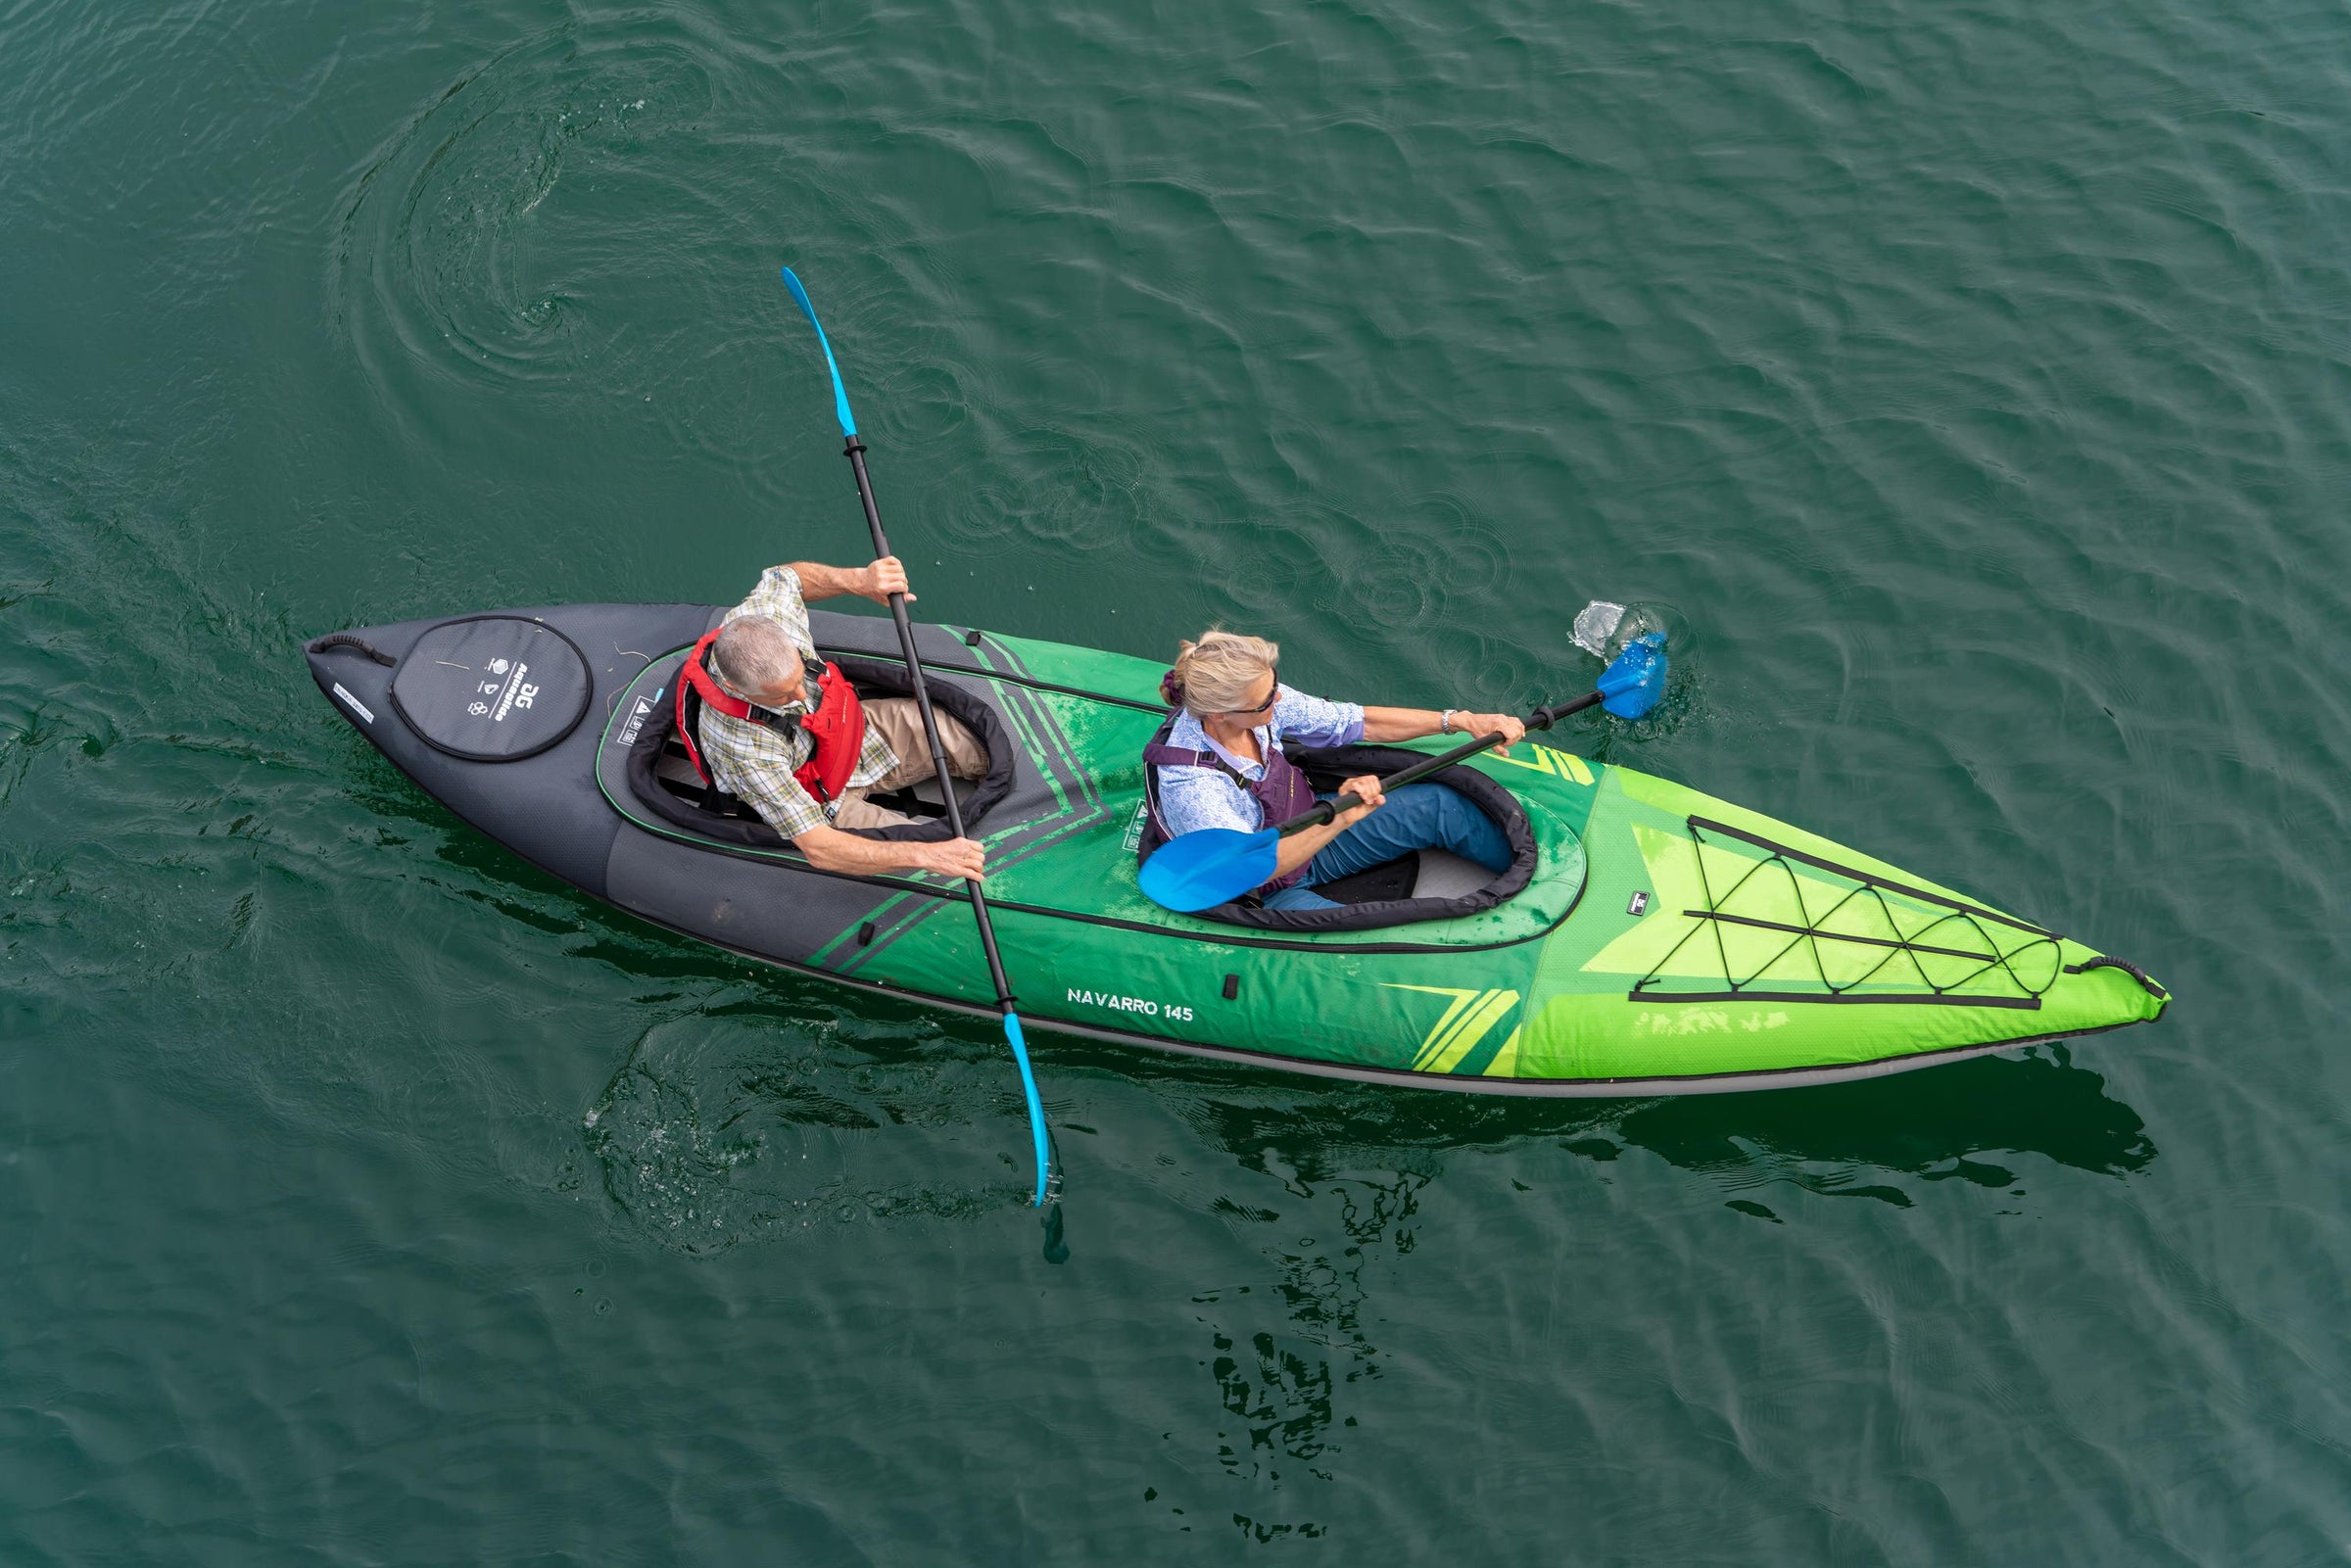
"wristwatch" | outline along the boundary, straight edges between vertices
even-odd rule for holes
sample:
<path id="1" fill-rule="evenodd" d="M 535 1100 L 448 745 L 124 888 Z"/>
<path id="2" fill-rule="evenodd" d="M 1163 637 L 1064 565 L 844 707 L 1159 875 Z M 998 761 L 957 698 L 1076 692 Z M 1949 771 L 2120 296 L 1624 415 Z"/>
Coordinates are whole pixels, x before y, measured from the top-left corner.
<path id="1" fill-rule="evenodd" d="M 1454 713 L 1458 710 L 1449 708 L 1442 712 L 1440 722 L 1440 734 L 1451 735 L 1454 731 L 1453 720 Z"/>

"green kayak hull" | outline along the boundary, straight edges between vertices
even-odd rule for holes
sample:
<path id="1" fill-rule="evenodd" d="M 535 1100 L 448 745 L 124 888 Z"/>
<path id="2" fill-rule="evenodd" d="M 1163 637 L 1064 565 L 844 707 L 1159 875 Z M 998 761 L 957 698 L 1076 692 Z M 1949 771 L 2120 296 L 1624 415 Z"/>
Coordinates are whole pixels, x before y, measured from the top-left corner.
<path id="1" fill-rule="evenodd" d="M 921 647 L 934 680 L 985 703 L 1023 756 L 1018 789 L 974 830 L 989 846 L 988 897 L 1019 1010 L 1032 1030 L 1048 1028 L 1317 1073 L 1495 1094 L 1630 1095 L 1755 1089 L 1875 1075 L 2158 1019 L 2168 999 L 2158 982 L 2100 949 L 1813 833 L 1657 777 L 1539 743 L 1471 763 L 1523 804 L 1540 856 L 1531 885 L 1466 918 L 1327 934 L 1241 927 L 1161 910 L 1136 885 L 1142 746 L 1162 719 L 1156 661 L 960 627 L 923 627 Z M 504 613 L 564 637 L 587 665 L 586 722 L 522 762 L 456 756 L 389 696 L 405 649 L 439 622 L 365 629 L 357 636 L 393 664 L 312 650 L 312 675 L 348 720 L 425 787 L 479 828 L 598 896 L 687 934 L 806 973 L 971 1013 L 993 1011 L 973 917 L 954 888 L 929 877 L 841 878 L 816 871 L 790 848 L 722 843 L 648 804 L 628 766 L 666 703 L 681 650 L 720 612 L 709 606 L 589 605 Z M 818 612 L 814 629 L 828 654 L 894 664 L 888 622 Z"/>

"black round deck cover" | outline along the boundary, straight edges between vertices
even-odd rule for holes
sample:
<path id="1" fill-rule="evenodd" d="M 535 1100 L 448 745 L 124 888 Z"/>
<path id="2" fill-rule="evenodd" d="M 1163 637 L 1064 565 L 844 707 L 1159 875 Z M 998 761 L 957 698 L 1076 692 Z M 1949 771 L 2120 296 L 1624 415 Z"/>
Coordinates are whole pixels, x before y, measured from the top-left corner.
<path id="1" fill-rule="evenodd" d="M 504 762 L 532 756 L 557 743 L 577 726 L 589 703 L 592 680 L 583 656 L 567 637 L 532 619 L 491 615 L 450 621 L 426 631 L 403 660 L 391 684 L 392 704 L 410 728 L 435 748 L 471 761 Z"/>

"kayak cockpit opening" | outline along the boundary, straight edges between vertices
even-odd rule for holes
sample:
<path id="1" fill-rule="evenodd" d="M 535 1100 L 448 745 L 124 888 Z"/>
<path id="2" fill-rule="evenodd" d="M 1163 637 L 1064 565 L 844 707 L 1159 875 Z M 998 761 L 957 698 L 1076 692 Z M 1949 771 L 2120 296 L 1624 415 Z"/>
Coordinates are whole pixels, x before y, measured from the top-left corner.
<path id="1" fill-rule="evenodd" d="M 1427 784 L 1451 790 L 1498 828 L 1510 849 L 1510 864 L 1498 874 L 1443 849 L 1421 849 L 1318 886 L 1314 889 L 1337 908 L 1269 909 L 1253 896 L 1197 912 L 1197 918 L 1264 929 L 1308 932 L 1341 932 L 1464 918 L 1492 908 L 1530 886 L 1541 859 L 1534 832 L 1523 804 L 1499 782 L 1476 770 L 1459 766 L 1437 773 Z M 1321 748 L 1284 747 L 1284 753 L 1317 791 L 1334 790 L 1348 779 L 1367 774 L 1386 775 L 1426 759 L 1423 753 L 1385 745 L 1359 744 Z"/>

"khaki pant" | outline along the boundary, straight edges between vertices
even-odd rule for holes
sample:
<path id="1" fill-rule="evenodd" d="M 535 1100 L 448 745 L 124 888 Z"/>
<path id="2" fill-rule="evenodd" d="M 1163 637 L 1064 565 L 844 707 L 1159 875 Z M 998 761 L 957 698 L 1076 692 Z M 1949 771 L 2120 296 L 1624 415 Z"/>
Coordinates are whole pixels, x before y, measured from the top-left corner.
<path id="1" fill-rule="evenodd" d="M 935 778 L 935 770 L 917 705 L 911 698 L 877 698 L 864 702 L 865 723 L 884 737 L 900 765 L 872 785 L 847 787 L 840 794 L 833 822 L 840 829 L 865 829 L 894 826 L 926 821 L 871 804 L 866 797 L 872 792 L 886 792 Z M 985 776 L 989 760 L 984 746 L 959 720 L 935 708 L 941 742 L 951 775 L 968 781 Z"/>

